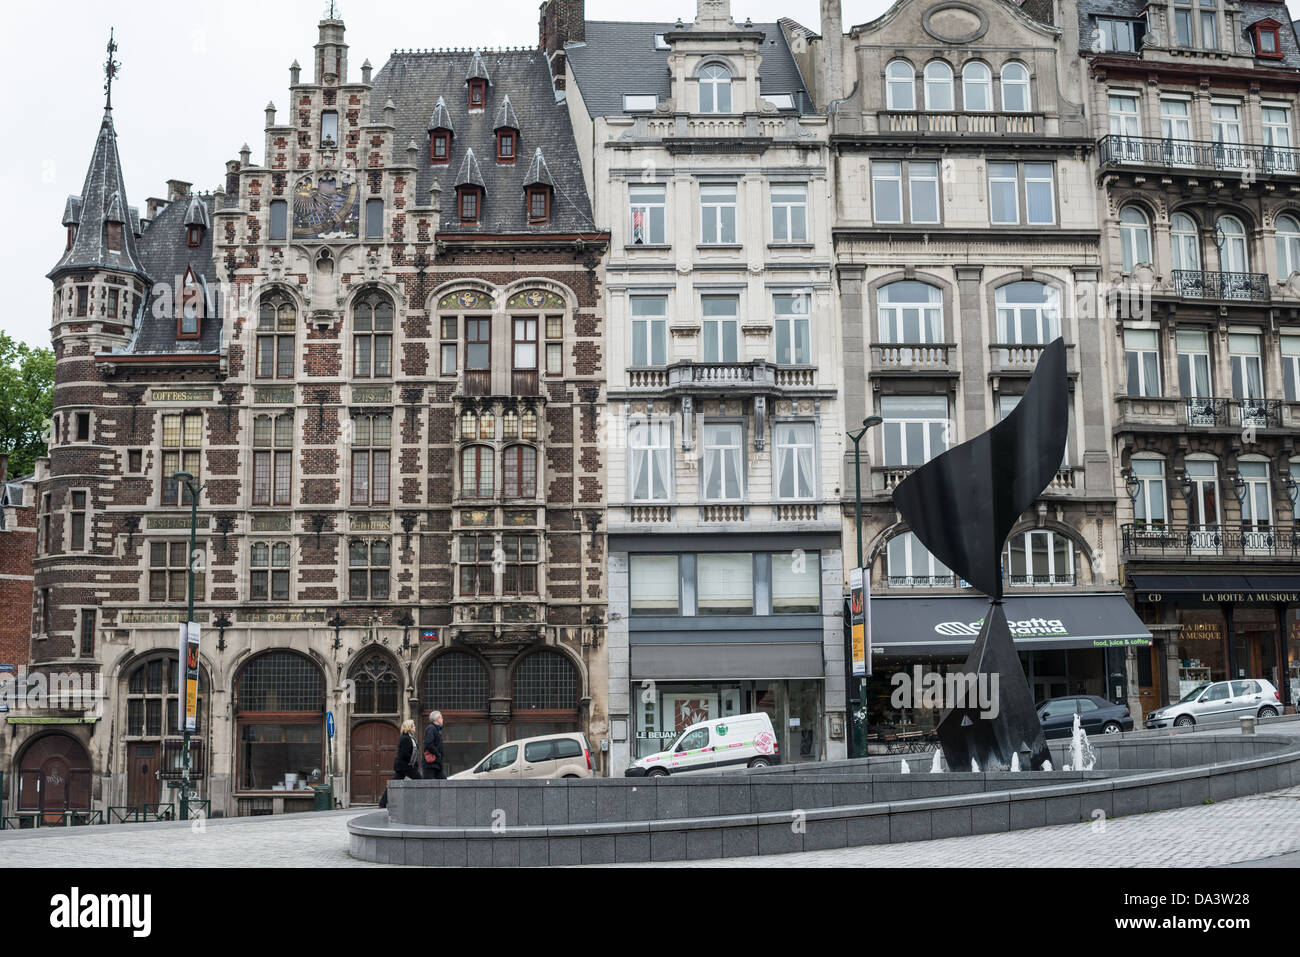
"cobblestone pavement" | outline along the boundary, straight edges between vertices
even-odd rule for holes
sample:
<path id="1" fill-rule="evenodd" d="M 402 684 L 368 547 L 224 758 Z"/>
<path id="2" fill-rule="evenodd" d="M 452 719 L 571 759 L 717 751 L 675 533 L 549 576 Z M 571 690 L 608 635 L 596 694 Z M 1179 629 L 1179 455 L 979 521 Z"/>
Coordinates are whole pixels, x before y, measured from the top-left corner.
<path id="1" fill-rule="evenodd" d="M 1300 786 L 1290 789 L 1221 803 L 1108 820 L 1103 827 L 1086 823 L 932 841 L 728 860 L 625 865 L 639 867 L 884 867 L 931 866 L 1013 867 L 1027 865 L 1071 867 L 1209 867 L 1273 859 L 1268 866 L 1300 866 Z M 182 861 L 200 867 L 371 867 L 348 856 L 347 821 L 358 814 L 357 810 L 316 814 L 216 820 L 197 833 L 184 824 L 128 825 L 93 827 L 68 831 L 0 832 L 0 867 L 173 867 Z"/>

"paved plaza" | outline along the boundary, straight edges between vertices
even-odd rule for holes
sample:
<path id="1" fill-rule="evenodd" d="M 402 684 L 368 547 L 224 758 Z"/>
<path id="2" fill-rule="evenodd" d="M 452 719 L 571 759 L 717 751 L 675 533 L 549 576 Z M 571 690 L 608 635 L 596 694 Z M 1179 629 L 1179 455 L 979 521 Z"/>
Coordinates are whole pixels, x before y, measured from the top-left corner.
<path id="1" fill-rule="evenodd" d="M 1265 862 L 1270 866 L 1300 867 L 1300 786 L 1214 804 L 1102 821 L 921 842 L 809 852 L 760 858 L 625 865 L 639 867 L 894 867 L 917 866 L 974 867 L 1060 866 L 1139 867 L 1200 867 Z M 0 867 L 170 867 L 182 862 L 199 867 L 374 867 L 349 857 L 347 823 L 360 812 L 353 810 L 328 813 L 214 820 L 199 831 L 180 823 L 102 826 L 64 831 L 0 832 Z"/>

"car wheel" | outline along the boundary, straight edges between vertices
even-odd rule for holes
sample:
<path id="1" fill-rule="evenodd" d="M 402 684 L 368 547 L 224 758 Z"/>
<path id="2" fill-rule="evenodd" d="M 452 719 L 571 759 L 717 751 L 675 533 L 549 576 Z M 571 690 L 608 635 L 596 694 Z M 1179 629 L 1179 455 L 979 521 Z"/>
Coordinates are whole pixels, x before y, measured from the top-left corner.
<path id="1" fill-rule="evenodd" d="M 1271 718 L 1277 716 L 1277 710 L 1270 706 L 1266 706 L 1261 708 L 1257 717 L 1264 718 Z"/>
<path id="2" fill-rule="evenodd" d="M 754 759 L 749 762 L 748 767 L 752 769 L 757 768 L 765 768 L 771 766 L 771 763 L 769 759 L 760 757 Z"/>
<path id="3" fill-rule="evenodd" d="M 647 776 L 650 777 L 664 777 L 668 776 L 669 772 L 662 768 L 655 768 L 648 771 Z"/>
<path id="4" fill-rule="evenodd" d="M 1109 721 L 1104 724 L 1102 730 L 1104 734 L 1117 734 L 1121 732 L 1122 728 L 1117 722 Z"/>
<path id="5" fill-rule="evenodd" d="M 1189 727 L 1194 726 L 1195 722 L 1193 718 L 1189 715 L 1181 715 L 1174 721 L 1174 725 L 1178 727 Z"/>
<path id="6" fill-rule="evenodd" d="M 563 775 L 563 779 L 576 779 L 580 776 L 573 774 Z"/>

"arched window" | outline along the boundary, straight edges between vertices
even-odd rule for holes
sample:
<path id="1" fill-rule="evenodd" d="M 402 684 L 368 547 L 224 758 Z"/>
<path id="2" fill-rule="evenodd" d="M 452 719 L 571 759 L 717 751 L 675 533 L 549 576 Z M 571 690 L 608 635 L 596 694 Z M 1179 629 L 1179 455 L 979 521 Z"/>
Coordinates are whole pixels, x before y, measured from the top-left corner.
<path id="1" fill-rule="evenodd" d="M 1074 547 L 1072 541 L 1064 534 L 1048 530 L 1036 529 L 1012 536 L 1004 553 L 1004 573 L 1010 585 L 1071 585 L 1075 583 L 1074 572 Z"/>
<path id="2" fill-rule="evenodd" d="M 461 450 L 461 497 L 466 498 L 492 498 L 494 494 L 494 450 L 489 446 L 474 445 Z"/>
<path id="3" fill-rule="evenodd" d="M 890 63 L 886 70 L 887 100 L 887 109 L 898 111 L 912 111 L 916 110 L 915 89 L 915 73 L 911 64 L 903 60 L 895 60 Z"/>
<path id="4" fill-rule="evenodd" d="M 992 82 L 991 71 L 987 65 L 978 61 L 971 61 L 964 66 L 962 73 L 963 109 L 969 112 L 987 112 L 993 110 Z"/>
<path id="5" fill-rule="evenodd" d="M 1196 223 L 1188 214 L 1179 212 L 1172 216 L 1170 222 L 1173 270 L 1178 271 L 1201 271 L 1199 230 Z"/>
<path id="6" fill-rule="evenodd" d="M 461 652 L 448 652 L 438 656 L 425 668 L 419 685 L 421 713 L 426 716 L 434 709 L 442 712 L 448 728 L 455 729 L 444 737 L 444 765 L 448 775 L 472 767 L 490 748 L 489 694 L 490 684 L 488 670 L 472 655 Z"/>
<path id="7" fill-rule="evenodd" d="M 914 533 L 909 531 L 896 536 L 889 541 L 886 554 L 886 574 L 890 587 L 913 587 L 952 586 L 955 580 L 952 572 L 940 563 L 924 546 Z"/>
<path id="8" fill-rule="evenodd" d="M 1152 264 L 1151 247 L 1151 233 L 1149 220 L 1144 212 L 1136 206 L 1125 206 L 1120 213 L 1120 229 L 1122 266 L 1125 273 L 1131 273 L 1138 264 Z"/>
<path id="9" fill-rule="evenodd" d="M 924 72 L 925 107 L 927 111 L 950 111 L 954 110 L 953 73 L 951 68 L 945 61 L 935 60 L 926 65 Z"/>
<path id="10" fill-rule="evenodd" d="M 1217 220 L 1216 232 L 1220 245 L 1220 268 L 1221 272 L 1246 273 L 1250 271 L 1247 233 L 1240 220 L 1232 216 L 1222 216 Z"/>
<path id="11" fill-rule="evenodd" d="M 392 336 L 394 325 L 394 307 L 391 298 L 386 294 L 377 290 L 365 294 L 357 301 L 354 312 L 354 327 L 353 372 L 355 377 L 366 378 L 386 378 L 392 376 Z"/>
<path id="12" fill-rule="evenodd" d="M 1060 295 L 1056 288 L 1039 282 L 1021 281 L 1000 287 L 996 292 L 999 342 L 1025 345 L 1050 343 L 1060 336 Z"/>
<path id="13" fill-rule="evenodd" d="M 533 447 L 524 445 L 514 445 L 505 449 L 503 456 L 503 478 L 504 494 L 507 499 L 531 499 L 536 497 L 537 478 L 536 451 Z"/>
<path id="14" fill-rule="evenodd" d="M 1276 223 L 1276 234 L 1278 269 L 1278 281 L 1286 281 L 1293 272 L 1300 270 L 1300 222 L 1291 215 L 1278 216 Z"/>
<path id="15" fill-rule="evenodd" d="M 261 299 L 257 329 L 256 358 L 256 375 L 260 378 L 294 378 L 294 340 L 297 312 L 294 302 L 287 294 L 279 292 L 265 294 Z"/>
<path id="16" fill-rule="evenodd" d="M 1132 478 L 1136 480 L 1136 490 L 1134 496 L 1134 515 L 1136 524 L 1140 527 L 1151 526 L 1165 526 L 1168 521 L 1167 501 L 1164 468 L 1164 460 L 1159 457 L 1140 457 L 1134 456 L 1131 465 Z"/>
<path id="17" fill-rule="evenodd" d="M 237 790 L 259 792 L 284 791 L 309 791 L 314 777 L 318 783 L 325 767 L 324 728 L 325 694 L 324 681 L 320 670 L 306 657 L 290 651 L 273 651 L 254 658 L 243 667 L 236 679 L 237 751 Z"/>
<path id="18" fill-rule="evenodd" d="M 943 342 L 942 294 L 939 288 L 917 281 L 907 280 L 888 284 L 880 289 L 878 295 L 878 325 L 880 342 L 886 344 L 927 344 Z"/>
<path id="19" fill-rule="evenodd" d="M 401 712 L 399 688 L 399 678 L 390 658 L 383 654 L 376 652 L 354 665 L 350 673 L 354 692 L 353 713 L 361 715 L 395 715 Z"/>
<path id="20" fill-rule="evenodd" d="M 166 785 L 160 780 L 179 777 L 183 769 L 183 736 L 179 726 L 177 661 L 175 654 L 142 661 L 129 672 L 126 679 L 126 733 L 129 767 L 136 769 L 147 765 L 148 771 L 139 778 L 134 774 L 128 776 L 128 804 L 134 807 L 168 801 Z M 200 668 L 195 732 L 191 741 L 191 775 L 203 778 L 205 771 L 204 748 L 205 706 L 208 694 L 207 674 Z"/>
<path id="21" fill-rule="evenodd" d="M 699 77 L 700 103 L 700 113 L 732 113 L 732 77 L 727 69 L 718 65 L 710 65 L 701 70 Z"/>
<path id="22" fill-rule="evenodd" d="M 566 656 L 556 652 L 542 651 L 523 658 L 516 666 L 513 678 L 513 718 L 511 734 L 515 739 L 553 733 L 579 730 L 577 725 L 580 690 L 580 682 L 576 669 Z"/>
<path id="23" fill-rule="evenodd" d="M 1028 69 L 1022 64 L 1017 62 L 1010 62 L 1003 66 L 1001 73 L 1001 98 L 1003 112 L 1028 112 L 1031 108 L 1031 95 Z"/>

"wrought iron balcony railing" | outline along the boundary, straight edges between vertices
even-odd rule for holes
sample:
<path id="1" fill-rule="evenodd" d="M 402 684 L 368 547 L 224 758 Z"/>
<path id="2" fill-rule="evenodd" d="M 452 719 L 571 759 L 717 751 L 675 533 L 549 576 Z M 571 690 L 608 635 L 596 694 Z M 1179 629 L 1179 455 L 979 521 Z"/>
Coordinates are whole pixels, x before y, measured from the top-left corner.
<path id="1" fill-rule="evenodd" d="M 1294 526 L 1198 525 L 1129 524 L 1122 527 L 1123 552 L 1126 557 L 1160 557 L 1179 558 L 1188 556 L 1285 558 L 1291 560 L 1300 560 L 1300 534 Z"/>
<path id="2" fill-rule="evenodd" d="M 1266 274 L 1193 270 L 1175 270 L 1172 275 L 1175 291 L 1180 297 L 1226 301 L 1242 301 L 1267 303 L 1270 299 L 1269 278 Z"/>
<path id="3" fill-rule="evenodd" d="M 1300 175 L 1300 150 L 1256 144 L 1241 144 L 1201 141 L 1108 135 L 1097 141 L 1100 168 L 1123 166 L 1144 166 L 1168 169 L 1207 170 L 1234 172 L 1251 171 L 1257 175 Z"/>

